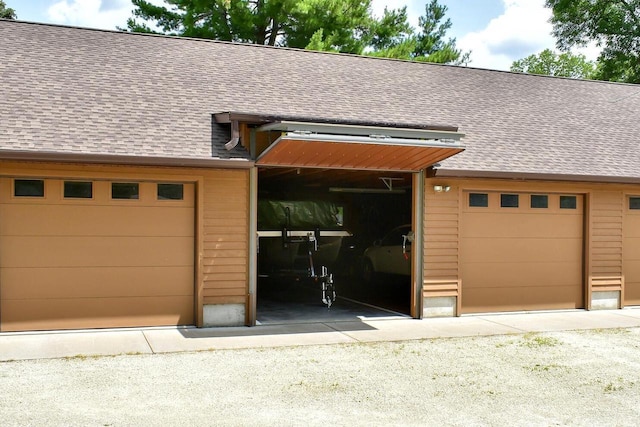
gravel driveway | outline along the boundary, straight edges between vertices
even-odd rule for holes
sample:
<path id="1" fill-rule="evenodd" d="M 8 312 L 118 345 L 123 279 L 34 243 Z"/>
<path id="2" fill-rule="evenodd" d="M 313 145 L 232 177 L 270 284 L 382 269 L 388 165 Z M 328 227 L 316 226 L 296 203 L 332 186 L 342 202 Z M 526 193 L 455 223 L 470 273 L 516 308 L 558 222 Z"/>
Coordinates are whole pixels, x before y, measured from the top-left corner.
<path id="1" fill-rule="evenodd" d="M 23 361 L 0 363 L 0 424 L 22 426 L 161 426 L 176 425 L 275 426 L 342 425 L 346 426 L 431 425 L 479 426 L 486 425 L 531 425 L 536 426 L 581 425 L 636 426 L 640 421 L 640 328 L 585 331 L 379 343 L 214 351 L 207 352 Z"/>

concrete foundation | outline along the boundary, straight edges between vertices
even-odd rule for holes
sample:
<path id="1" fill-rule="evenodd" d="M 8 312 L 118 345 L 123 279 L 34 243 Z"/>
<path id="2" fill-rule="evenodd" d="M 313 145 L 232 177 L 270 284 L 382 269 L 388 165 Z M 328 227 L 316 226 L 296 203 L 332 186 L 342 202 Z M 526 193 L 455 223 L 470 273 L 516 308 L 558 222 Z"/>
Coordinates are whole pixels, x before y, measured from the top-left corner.
<path id="1" fill-rule="evenodd" d="M 620 309 L 620 291 L 604 291 L 602 292 L 593 292 L 591 299 L 591 310 L 599 310 Z"/>
<path id="2" fill-rule="evenodd" d="M 220 304 L 218 305 L 204 305 L 203 310 L 203 326 L 207 327 L 242 326 L 245 325 L 245 304 Z"/>
<path id="3" fill-rule="evenodd" d="M 423 318 L 444 317 L 452 317 L 457 315 L 456 311 L 457 303 L 455 295 L 450 297 L 441 297 L 423 298 Z"/>

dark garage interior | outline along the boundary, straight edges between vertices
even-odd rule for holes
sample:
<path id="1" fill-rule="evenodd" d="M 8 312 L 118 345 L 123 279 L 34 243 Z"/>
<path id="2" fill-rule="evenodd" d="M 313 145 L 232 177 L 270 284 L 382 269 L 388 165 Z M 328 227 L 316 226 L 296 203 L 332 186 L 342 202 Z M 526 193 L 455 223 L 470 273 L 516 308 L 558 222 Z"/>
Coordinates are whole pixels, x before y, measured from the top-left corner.
<path id="1" fill-rule="evenodd" d="M 411 284 L 410 275 L 365 271 L 373 264 L 365 258 L 372 256 L 381 257 L 379 249 L 374 256 L 372 249 L 365 255 L 367 248 L 379 246 L 384 235 L 398 226 L 412 224 L 412 175 L 408 173 L 294 168 L 260 168 L 258 182 L 258 257 L 257 320 L 259 324 L 345 320 L 366 317 L 405 316 L 410 314 Z M 404 253 L 400 252 L 404 239 L 396 233 L 388 237 L 396 252 L 392 253 L 383 252 L 384 263 L 401 266 L 408 273 L 410 266 L 410 244 L 405 242 Z M 331 275 L 337 296 L 329 309 L 323 301 L 321 278 L 323 265 Z M 300 231 L 313 231 L 312 237 L 305 237 Z"/>

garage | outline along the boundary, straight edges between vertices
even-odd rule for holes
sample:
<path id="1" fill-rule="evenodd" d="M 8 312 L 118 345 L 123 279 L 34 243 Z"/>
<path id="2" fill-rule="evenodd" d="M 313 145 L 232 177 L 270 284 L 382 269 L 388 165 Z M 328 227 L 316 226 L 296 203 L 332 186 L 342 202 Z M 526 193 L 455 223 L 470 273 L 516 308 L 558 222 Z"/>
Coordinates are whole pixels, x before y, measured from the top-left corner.
<path id="1" fill-rule="evenodd" d="M 582 195 L 568 194 L 504 192 L 465 191 L 462 205 L 460 239 L 460 263 L 462 283 L 462 313 L 497 312 L 554 309 L 572 309 L 584 307 L 583 270 L 584 201 Z"/>
<path id="2" fill-rule="evenodd" d="M 640 197 L 635 196 L 631 196 L 626 199 L 627 207 L 624 217 L 623 230 L 624 239 L 623 248 L 624 305 L 629 306 L 635 306 L 640 305 Z"/>
<path id="3" fill-rule="evenodd" d="M 110 179 L 19 177 L 2 177 L 0 184 L 0 330 L 9 331 L 173 325 L 194 324 L 194 184 L 178 182 L 156 182 L 131 179 Z"/>
<path id="4" fill-rule="evenodd" d="M 412 223 L 412 174 L 406 173 L 302 169 L 262 168 L 259 173 L 258 226 L 260 238 L 258 264 L 259 269 L 257 319 L 260 323 L 279 322 L 285 319 L 298 320 L 337 318 L 346 310 L 359 315 L 375 315 L 374 307 L 387 311 L 378 311 L 377 316 L 387 316 L 395 314 L 410 315 L 411 274 L 408 267 L 405 274 L 394 276 L 376 272 L 375 278 L 363 279 L 364 252 L 398 224 Z M 338 299 L 333 303 L 329 312 L 323 301 L 320 277 L 313 279 L 322 274 L 322 266 L 332 275 Z M 397 262 L 411 264 L 410 260 L 397 253 Z M 399 249 L 403 241 L 400 236 L 395 243 Z M 386 188 L 385 181 L 394 183 L 392 189 Z"/>
<path id="5" fill-rule="evenodd" d="M 399 234 L 393 242 L 393 248 L 379 248 L 384 236 L 398 226 L 406 227 L 405 236 L 415 225 L 415 208 L 422 198 L 414 186 L 418 172 L 438 161 L 462 151 L 458 141 L 461 136 L 455 128 L 437 129 L 387 127 L 364 123 L 323 123 L 272 119 L 269 123 L 259 125 L 250 136 L 252 150 L 256 150 L 258 170 L 257 198 L 259 239 L 257 321 L 261 323 L 306 319 L 319 309 L 327 314 L 325 295 L 321 293 L 323 267 L 327 267 L 334 281 L 338 299 L 330 308 L 334 315 L 343 307 L 348 306 L 362 315 L 374 307 L 384 315 L 397 314 L 417 316 L 417 312 L 412 267 L 415 263 L 410 244 Z M 391 274 L 393 263 L 370 263 L 366 257 L 373 247 L 394 252 L 402 274 Z M 379 270 L 363 274 L 364 265 L 375 265 Z M 309 289 L 310 300 L 304 301 L 304 285 Z M 218 120 L 233 120 L 233 116 L 217 115 Z M 261 217 L 267 208 L 269 213 L 268 217 Z"/>

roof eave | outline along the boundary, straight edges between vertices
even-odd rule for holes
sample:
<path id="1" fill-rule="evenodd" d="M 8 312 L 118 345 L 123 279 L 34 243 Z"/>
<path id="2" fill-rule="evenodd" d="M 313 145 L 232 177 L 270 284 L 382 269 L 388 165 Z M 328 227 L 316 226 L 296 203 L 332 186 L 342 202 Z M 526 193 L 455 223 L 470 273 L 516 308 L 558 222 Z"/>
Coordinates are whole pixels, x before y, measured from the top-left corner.
<path id="1" fill-rule="evenodd" d="M 235 121 L 255 125 L 262 125 L 270 123 L 291 122 L 300 122 L 343 125 L 362 126 L 367 126 L 414 129 L 431 130 L 435 131 L 454 132 L 459 131 L 457 126 L 437 124 L 416 124 L 400 123 L 382 120 L 373 120 L 367 121 L 336 118 L 330 118 L 310 117 L 290 115 L 277 115 L 246 113 L 232 112 L 222 112 L 213 114 L 214 118 L 217 123 L 222 123 L 227 124 Z"/>
<path id="2" fill-rule="evenodd" d="M 98 164 L 131 165 L 140 166 L 159 166 L 182 167 L 211 168 L 242 169 L 252 168 L 255 161 L 244 159 L 189 158 L 145 156 L 131 156 L 104 154 L 67 153 L 53 152 L 9 150 L 0 150 L 0 160 L 40 161 L 45 162 L 85 163 Z"/>
<path id="3" fill-rule="evenodd" d="M 585 175 L 565 174 L 514 172 L 492 171 L 464 170 L 446 169 L 438 168 L 431 170 L 429 176 L 433 177 L 470 178 L 485 178 L 502 179 L 525 180 L 552 181 L 594 182 L 601 183 L 615 183 L 640 184 L 640 177 L 623 177 L 596 175 Z"/>

